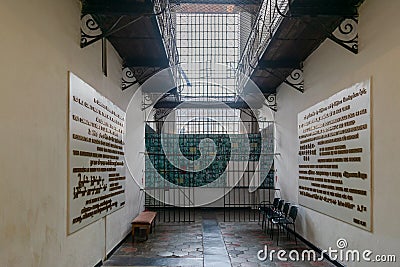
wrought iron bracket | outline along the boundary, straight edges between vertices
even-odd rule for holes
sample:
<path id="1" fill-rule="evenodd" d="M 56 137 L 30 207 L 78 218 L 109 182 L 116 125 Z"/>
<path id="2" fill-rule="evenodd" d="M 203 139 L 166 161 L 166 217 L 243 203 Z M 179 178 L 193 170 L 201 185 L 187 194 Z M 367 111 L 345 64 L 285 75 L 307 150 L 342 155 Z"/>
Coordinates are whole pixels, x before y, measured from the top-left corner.
<path id="1" fill-rule="evenodd" d="M 272 111 L 276 112 L 277 110 L 276 94 L 269 94 L 265 96 L 266 102 L 265 100 L 264 105 L 271 109 Z"/>
<path id="2" fill-rule="evenodd" d="M 331 33 L 328 36 L 329 39 L 336 43 L 355 54 L 358 54 L 358 18 L 359 17 L 355 16 L 354 17 L 343 20 L 339 26 Z"/>
<path id="3" fill-rule="evenodd" d="M 104 36 L 100 27 L 92 15 L 88 14 L 81 17 L 81 37 L 80 44 L 81 48 L 85 47 L 99 40 L 103 41 L 102 42 L 102 69 L 104 76 L 107 76 L 107 46 L 106 39 Z"/>
<path id="4" fill-rule="evenodd" d="M 122 80 L 121 87 L 122 91 L 126 90 L 127 89 L 137 83 L 139 83 L 138 82 L 135 77 L 134 74 L 130 68 L 126 67 L 122 69 Z"/>
<path id="5" fill-rule="evenodd" d="M 304 82 L 303 69 L 301 68 L 296 68 L 298 69 L 294 69 L 290 75 L 288 76 L 284 82 L 285 83 L 291 87 L 303 93 L 304 91 Z"/>
<path id="6" fill-rule="evenodd" d="M 117 27 L 120 22 L 124 16 L 120 16 L 114 23 L 111 27 L 104 32 L 101 29 L 95 18 L 91 14 L 86 14 L 81 17 L 81 40 L 80 44 L 81 48 L 86 47 L 102 39 L 106 38 L 115 33 L 129 26 L 138 21 L 146 15 L 140 16 L 136 18 L 121 26 Z"/>
<path id="7" fill-rule="evenodd" d="M 168 93 L 165 94 L 160 97 L 160 94 L 156 93 L 157 94 L 145 93 L 147 92 L 142 92 L 143 97 L 142 102 L 142 110 L 145 110 L 150 107 L 153 106 L 156 101 L 159 101 L 171 95 Z M 171 108 L 157 108 L 155 106 L 152 108 L 156 108 L 157 110 L 162 110 L 166 109 L 171 110 Z"/>
<path id="8" fill-rule="evenodd" d="M 118 27 L 117 27 L 124 16 L 124 15 L 120 16 L 109 29 L 105 30 L 105 32 L 102 31 L 101 28 L 94 17 L 90 14 L 86 14 L 81 16 L 81 39 L 80 43 L 81 49 L 100 40 L 106 38 L 115 33 L 131 25 L 145 17 L 150 17 L 154 16 L 155 17 L 161 14 L 166 10 L 163 7 L 160 12 L 156 13 L 143 14 L 124 24 Z"/>
<path id="9" fill-rule="evenodd" d="M 171 110 L 181 103 L 183 103 L 178 101 L 176 102 L 172 102 L 177 105 L 171 106 L 165 106 L 161 105 L 162 106 L 158 105 L 163 102 L 159 102 L 171 96 L 176 94 L 175 91 L 171 91 L 161 95 L 160 93 L 153 93 L 155 94 L 143 92 L 142 106 L 142 110 L 145 110 L 151 106 L 156 109 L 167 109 Z"/>
<path id="10" fill-rule="evenodd" d="M 123 67 L 122 74 L 122 82 L 121 89 L 124 90 L 128 89 L 128 88 L 137 83 L 142 84 L 150 77 L 155 73 L 161 69 L 161 67 Z"/>
<path id="11" fill-rule="evenodd" d="M 302 67 L 300 68 L 295 68 L 285 80 L 282 82 L 297 90 L 303 93 L 304 91 L 304 82 L 303 71 Z M 279 75 L 270 70 L 266 69 L 264 70 L 266 71 L 275 77 L 279 79 L 283 79 L 282 76 L 283 75 Z"/>
<path id="12" fill-rule="evenodd" d="M 142 111 L 147 109 L 148 108 L 153 105 L 154 101 L 153 97 L 149 94 L 146 94 L 142 92 L 143 96 L 142 103 Z"/>
<path id="13" fill-rule="evenodd" d="M 81 17 L 81 26 L 80 31 L 81 29 L 81 35 L 80 44 L 81 48 L 85 47 L 94 42 L 101 39 L 103 34 L 101 29 L 100 27 L 94 18 L 90 14 L 86 14 Z"/>
<path id="14" fill-rule="evenodd" d="M 154 120 L 157 121 L 161 121 L 165 118 L 171 113 L 172 109 L 162 108 L 158 108 L 160 109 L 156 109 L 154 116 Z"/>

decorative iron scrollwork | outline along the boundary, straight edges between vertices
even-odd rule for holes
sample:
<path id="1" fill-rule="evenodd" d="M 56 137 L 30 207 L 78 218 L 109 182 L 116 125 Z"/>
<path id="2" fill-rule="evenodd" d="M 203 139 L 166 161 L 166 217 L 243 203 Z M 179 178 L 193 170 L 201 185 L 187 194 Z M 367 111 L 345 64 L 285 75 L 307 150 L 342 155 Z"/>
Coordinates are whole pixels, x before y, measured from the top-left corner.
<path id="1" fill-rule="evenodd" d="M 153 98 L 150 94 L 144 93 L 143 92 L 142 106 L 142 110 L 144 110 L 153 105 Z M 153 115 L 156 116 L 156 115 L 157 114 Z"/>
<path id="2" fill-rule="evenodd" d="M 81 36 L 80 45 L 82 48 L 88 45 L 88 44 L 91 40 L 99 38 L 102 34 L 100 27 L 94 19 L 90 14 L 87 14 L 81 17 Z"/>
<path id="3" fill-rule="evenodd" d="M 342 21 L 342 22 L 329 37 L 330 39 L 343 47 L 356 54 L 358 53 L 358 19 L 355 17 L 347 19 L 346 19 Z"/>
<path id="4" fill-rule="evenodd" d="M 168 116 L 168 115 L 171 111 L 171 109 L 162 108 L 158 108 L 160 109 L 157 109 L 154 115 L 154 119 L 157 121 L 161 120 L 167 116 Z"/>
<path id="5" fill-rule="evenodd" d="M 137 81 L 134 75 L 134 74 L 130 68 L 126 67 L 122 69 L 122 86 L 121 84 L 122 90 L 126 90 L 127 89 L 133 85 L 137 83 Z"/>
<path id="6" fill-rule="evenodd" d="M 269 105 L 276 105 L 276 94 L 270 94 L 266 97 L 267 103 Z"/>
<path id="7" fill-rule="evenodd" d="M 266 100 L 265 105 L 271 109 L 271 110 L 276 111 L 277 111 L 277 105 L 276 98 L 276 94 L 270 94 L 265 97 Z"/>
<path id="8" fill-rule="evenodd" d="M 142 84 L 149 78 L 162 68 L 159 67 L 124 67 L 122 73 L 122 90 L 125 90 L 137 83 Z"/>
<path id="9" fill-rule="evenodd" d="M 286 78 L 285 83 L 297 90 L 301 92 L 304 92 L 304 83 L 303 70 L 301 69 L 294 69 L 290 75 Z"/>

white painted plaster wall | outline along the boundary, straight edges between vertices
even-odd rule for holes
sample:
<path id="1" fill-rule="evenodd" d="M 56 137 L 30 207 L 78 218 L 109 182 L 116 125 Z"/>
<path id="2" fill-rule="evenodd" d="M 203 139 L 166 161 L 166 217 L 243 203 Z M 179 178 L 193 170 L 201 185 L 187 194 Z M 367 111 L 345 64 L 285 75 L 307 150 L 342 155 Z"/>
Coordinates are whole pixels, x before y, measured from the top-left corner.
<path id="1" fill-rule="evenodd" d="M 337 238 L 346 238 L 350 249 L 373 250 L 374 254 L 396 254 L 400 261 L 399 195 L 400 181 L 399 177 L 400 143 L 399 133 L 400 95 L 399 65 L 400 59 L 400 17 L 397 13 L 400 9 L 400 1 L 394 0 L 377 1 L 373 0 L 366 0 L 359 10 L 360 14 L 359 35 L 359 54 L 355 55 L 351 53 L 329 40 L 325 41 L 305 62 L 305 92 L 302 94 L 286 86 L 281 86 L 278 91 L 278 110 L 276 114 L 277 134 L 277 152 L 282 154 L 276 157 L 275 168 L 277 169 L 278 185 L 281 189 L 283 198 L 296 203 L 298 198 L 298 178 L 297 155 L 298 150 L 297 127 L 297 113 L 356 83 L 372 77 L 371 91 L 372 131 L 371 143 L 372 147 L 372 161 L 373 221 L 373 232 L 368 232 L 360 229 L 304 207 L 300 209 L 297 228 L 301 235 L 322 249 L 326 249 L 330 246 L 335 249 Z M 398 266 L 399 262 L 392 264 L 372 263 L 368 265 L 364 262 L 357 263 L 347 262 L 347 266 Z"/>
<path id="2" fill-rule="evenodd" d="M 0 140 L 0 257 L 2 266 L 94 266 L 129 232 L 131 220 L 141 207 L 138 188 L 129 175 L 126 182 L 126 203 L 125 207 L 71 235 L 67 236 L 67 182 L 68 70 L 73 72 L 125 111 L 135 88 L 120 92 L 121 71 L 121 60 L 109 44 L 108 49 L 108 77 L 103 76 L 101 70 L 101 44 L 97 43 L 83 49 L 79 48 L 80 36 L 80 0 L 67 0 L 53 1 L 47 0 L 29 1 L 25 0 L 17 1 L 5 0 L 0 2 L 0 104 L 0 119 L 1 125 Z M 137 127 L 144 130 L 142 121 L 138 121 Z"/>

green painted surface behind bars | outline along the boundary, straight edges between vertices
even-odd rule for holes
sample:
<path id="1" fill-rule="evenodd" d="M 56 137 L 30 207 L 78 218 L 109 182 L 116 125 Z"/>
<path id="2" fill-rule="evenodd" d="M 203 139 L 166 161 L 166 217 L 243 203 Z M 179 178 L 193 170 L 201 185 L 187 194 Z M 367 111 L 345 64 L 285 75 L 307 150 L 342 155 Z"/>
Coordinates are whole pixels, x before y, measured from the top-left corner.
<path id="1" fill-rule="evenodd" d="M 267 161 L 272 160 L 273 154 L 273 135 L 261 135 L 261 133 L 255 134 L 163 134 L 164 144 L 169 147 L 169 157 L 177 157 L 179 152 L 170 149 L 173 147 L 177 150 L 190 161 L 197 161 L 200 157 L 200 149 L 199 145 L 201 141 L 207 138 L 214 142 L 216 150 L 214 151 L 215 159 L 207 168 L 197 171 L 195 165 L 189 166 L 184 166 L 180 169 L 176 167 L 168 160 L 162 147 L 161 134 L 153 133 L 146 133 L 145 139 L 147 156 L 145 164 L 146 168 L 145 177 L 146 187 L 163 187 L 171 185 L 166 185 L 165 180 L 175 185 L 190 187 L 206 186 L 213 187 L 226 187 L 229 173 L 225 172 L 229 162 L 234 166 L 243 162 L 255 162 L 259 161 L 260 171 L 266 174 L 261 178 L 265 179 L 262 185 L 264 187 L 273 187 L 274 180 L 273 169 L 262 169 L 265 167 L 269 168 Z M 249 154 L 244 154 L 243 149 L 246 145 L 251 149 Z M 210 147 L 205 147 L 206 153 L 213 151 Z M 261 150 L 264 153 L 262 157 Z"/>

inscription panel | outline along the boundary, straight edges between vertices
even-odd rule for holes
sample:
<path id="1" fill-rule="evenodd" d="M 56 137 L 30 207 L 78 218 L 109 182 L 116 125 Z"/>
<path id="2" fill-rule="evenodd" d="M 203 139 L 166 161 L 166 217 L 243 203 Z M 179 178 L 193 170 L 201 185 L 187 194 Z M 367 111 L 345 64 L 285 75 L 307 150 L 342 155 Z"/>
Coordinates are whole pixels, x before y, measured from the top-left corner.
<path id="1" fill-rule="evenodd" d="M 298 114 L 298 128 L 299 150 L 298 156 L 299 170 L 298 190 L 299 194 L 299 204 L 364 229 L 371 231 L 371 193 L 370 120 L 370 79 L 356 84 L 309 108 Z"/>
<path id="2" fill-rule="evenodd" d="M 125 168 L 123 144 L 125 113 L 110 101 L 75 75 L 70 72 L 69 119 L 69 149 L 68 210 L 68 234 L 72 233 L 105 216 L 124 206 L 125 202 Z"/>

